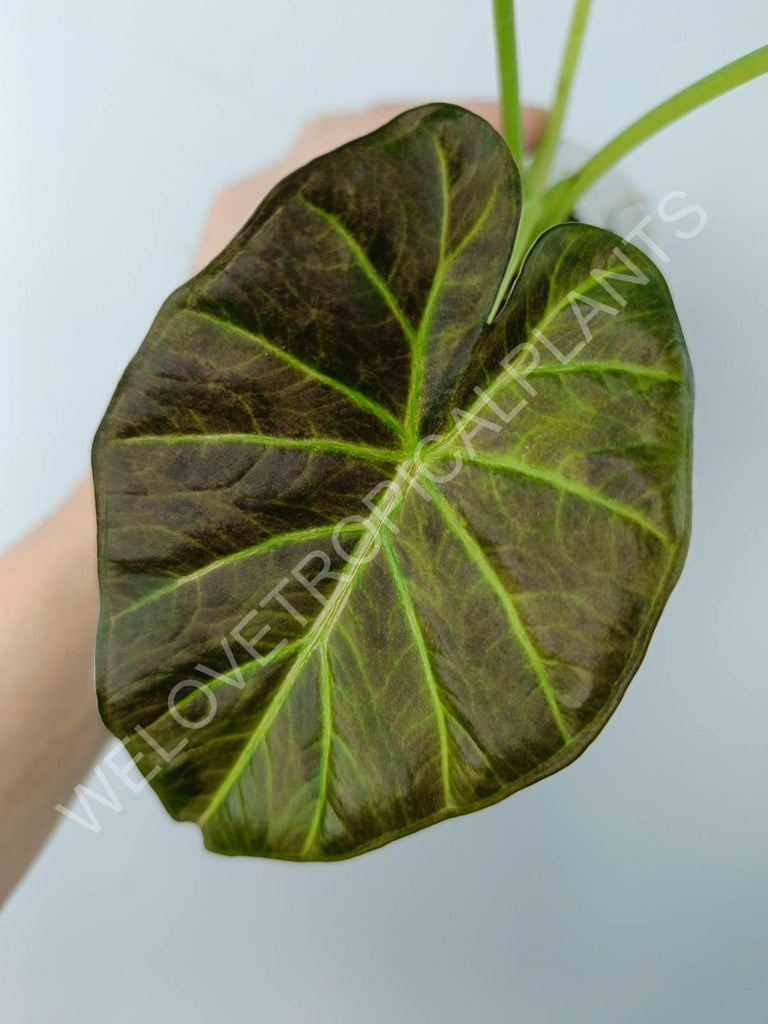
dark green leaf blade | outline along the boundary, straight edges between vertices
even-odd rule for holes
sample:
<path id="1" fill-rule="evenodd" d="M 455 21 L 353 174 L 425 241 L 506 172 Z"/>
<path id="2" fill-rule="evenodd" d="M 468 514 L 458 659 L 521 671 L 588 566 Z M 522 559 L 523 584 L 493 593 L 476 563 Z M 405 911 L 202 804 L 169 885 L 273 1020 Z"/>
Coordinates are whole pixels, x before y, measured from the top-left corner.
<path id="1" fill-rule="evenodd" d="M 357 854 L 436 821 L 494 802 L 573 760 L 602 727 L 636 669 L 684 558 L 689 526 L 691 378 L 684 344 L 662 275 L 644 256 L 606 232 L 576 225 L 554 228 L 535 245 L 504 308 L 491 327 L 485 325 L 510 254 L 520 205 L 518 176 L 504 145 L 487 124 L 460 108 L 436 105 L 409 112 L 375 133 L 305 167 L 278 185 L 223 255 L 169 299 L 121 383 L 94 443 L 102 599 L 96 676 L 102 716 L 127 745 L 174 817 L 199 822 L 211 850 L 295 859 L 331 859 Z"/>
<path id="2" fill-rule="evenodd" d="M 425 553 L 423 525 L 416 551 L 406 551 L 409 572 L 421 592 L 418 606 L 426 622 L 439 610 L 449 574 L 458 580 L 454 593 L 472 594 L 480 587 L 494 601 L 473 618 L 472 634 L 504 635 L 525 654 L 532 683 L 519 700 L 518 716 L 532 715 L 539 740 L 549 733 L 550 751 L 537 770 L 543 775 L 573 759 L 594 737 L 614 709 L 641 660 L 662 609 L 681 571 L 689 538 L 693 389 L 689 359 L 666 285 L 658 269 L 642 253 L 601 229 L 568 224 L 548 231 L 531 251 L 505 309 L 483 340 L 482 362 L 475 369 L 473 403 L 465 385 L 466 408 L 437 449 L 439 473 L 450 476 L 458 456 L 463 468 L 451 481 L 429 490 L 455 544 L 449 553 L 440 534 L 441 550 Z M 480 675 L 489 707 L 480 718 L 485 726 L 499 725 L 491 713 L 526 676 L 520 668 L 506 676 L 485 664 L 481 647 L 464 657 L 461 684 L 457 680 L 463 644 L 448 648 L 445 631 L 439 640 L 453 675 L 451 692 L 475 693 L 471 680 Z M 481 747 L 496 752 L 506 737 L 477 730 Z M 424 566 L 440 564 L 440 577 Z M 512 651 L 501 664 L 515 665 Z"/>

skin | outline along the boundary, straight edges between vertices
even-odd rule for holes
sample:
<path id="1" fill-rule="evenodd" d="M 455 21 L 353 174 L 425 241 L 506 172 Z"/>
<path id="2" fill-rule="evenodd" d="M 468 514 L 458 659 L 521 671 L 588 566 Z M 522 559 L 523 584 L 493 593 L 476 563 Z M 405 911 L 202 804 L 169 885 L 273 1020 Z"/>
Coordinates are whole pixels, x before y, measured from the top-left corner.
<path id="1" fill-rule="evenodd" d="M 89 474 L 60 508 L 0 557 L 0 703 L 4 710 L 0 724 L 0 903 L 17 883 L 60 818 L 55 804 L 65 804 L 108 738 L 97 711 L 93 669 L 94 645 L 99 603 L 96 562 L 96 527 L 92 481 Z M 229 241 L 269 190 L 289 172 L 318 156 L 375 129 L 416 103 L 380 105 L 363 111 L 343 113 L 310 121 L 286 157 L 256 174 L 221 191 L 213 200 L 192 265 L 195 272 L 207 264 Z M 523 138 L 527 149 L 535 148 L 544 126 L 545 112 L 534 108 L 522 109 Z M 478 101 L 459 101 L 499 129 L 500 119 L 497 104 Z"/>

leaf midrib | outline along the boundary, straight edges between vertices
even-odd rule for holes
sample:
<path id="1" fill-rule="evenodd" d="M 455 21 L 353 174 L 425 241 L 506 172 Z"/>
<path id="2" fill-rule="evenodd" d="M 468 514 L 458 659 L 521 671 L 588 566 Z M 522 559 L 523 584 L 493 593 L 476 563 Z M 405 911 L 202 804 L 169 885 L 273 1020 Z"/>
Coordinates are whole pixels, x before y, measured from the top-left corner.
<path id="1" fill-rule="evenodd" d="M 328 635 L 345 606 L 361 570 L 367 563 L 369 554 L 381 532 L 404 500 L 405 492 L 393 480 L 367 518 L 363 535 L 354 548 L 349 560 L 354 566 L 344 575 L 305 635 L 305 644 L 283 680 L 279 683 L 267 707 L 238 757 L 198 819 L 198 823 L 202 828 L 221 805 L 271 726 L 313 654 Z M 397 475 L 410 484 L 417 460 L 413 458 L 401 465 Z"/>
<path id="2" fill-rule="evenodd" d="M 472 225 L 452 251 L 448 252 L 448 232 L 450 216 L 450 182 L 446 158 L 441 146 L 434 140 L 440 173 L 442 201 L 443 206 L 440 235 L 438 261 L 412 349 L 412 365 L 404 428 L 406 438 L 414 449 L 418 446 L 422 392 L 425 377 L 428 333 L 445 279 L 456 260 L 471 242 L 483 226 L 496 201 L 499 185 L 494 186 L 482 210 Z M 478 337 L 482 332 L 485 318 L 480 318 L 478 326 Z"/>

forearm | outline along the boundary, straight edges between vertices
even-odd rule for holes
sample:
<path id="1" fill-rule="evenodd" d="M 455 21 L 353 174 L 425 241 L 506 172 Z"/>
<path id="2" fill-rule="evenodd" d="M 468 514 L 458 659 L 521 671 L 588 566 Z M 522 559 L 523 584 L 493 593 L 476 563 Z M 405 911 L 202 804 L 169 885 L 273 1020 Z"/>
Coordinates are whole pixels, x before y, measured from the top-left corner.
<path id="1" fill-rule="evenodd" d="M 66 802 L 107 737 L 98 715 L 93 682 L 94 639 L 98 613 L 95 520 L 90 476 L 55 514 L 0 557 L 0 703 L 4 711 L 0 719 L 0 902 L 12 888 L 56 822 L 55 804 Z"/>

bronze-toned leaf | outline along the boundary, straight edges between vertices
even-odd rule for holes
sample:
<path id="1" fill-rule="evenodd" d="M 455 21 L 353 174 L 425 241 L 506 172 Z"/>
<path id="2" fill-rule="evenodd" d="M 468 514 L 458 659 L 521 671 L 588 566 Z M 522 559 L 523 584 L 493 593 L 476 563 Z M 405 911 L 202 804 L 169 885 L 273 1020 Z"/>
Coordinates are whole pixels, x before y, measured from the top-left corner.
<path id="1" fill-rule="evenodd" d="M 119 386 L 94 442 L 102 602 L 96 670 L 101 712 L 176 818 L 198 821 L 212 850 L 296 859 L 333 859 L 357 854 L 431 823 L 490 804 L 573 761 L 602 728 L 639 664 L 681 567 L 689 535 L 692 379 L 682 336 L 662 274 L 645 256 L 606 231 L 573 223 L 553 228 L 535 243 L 499 316 L 486 324 L 512 250 L 521 204 L 518 174 L 504 143 L 484 121 L 455 106 L 433 105 L 408 112 L 378 131 L 307 165 L 277 186 L 222 255 L 166 302 Z"/>

